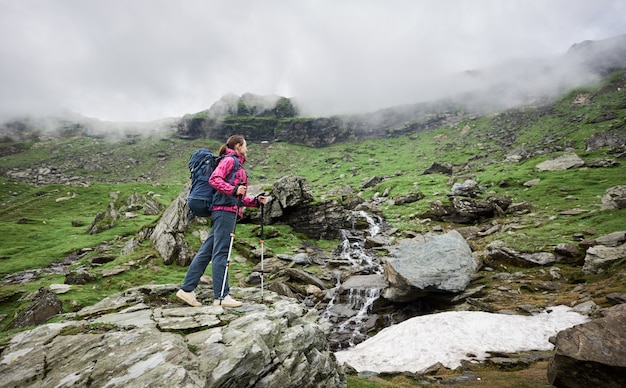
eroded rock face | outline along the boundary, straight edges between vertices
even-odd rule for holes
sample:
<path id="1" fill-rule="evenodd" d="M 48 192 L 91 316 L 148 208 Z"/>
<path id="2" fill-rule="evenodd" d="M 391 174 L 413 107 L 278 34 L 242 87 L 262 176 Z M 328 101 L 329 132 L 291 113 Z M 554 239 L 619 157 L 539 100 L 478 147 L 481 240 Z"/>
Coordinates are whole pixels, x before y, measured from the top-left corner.
<path id="1" fill-rule="evenodd" d="M 331 325 L 318 314 L 293 300 L 266 290 L 261 304 L 258 289 L 232 289 L 232 293 L 244 301 L 244 305 L 236 310 L 210 306 L 187 307 L 173 298 L 177 285 L 154 285 L 134 288 L 109 297 L 70 316 L 75 319 L 60 323 L 48 324 L 14 335 L 2 353 L 0 368 L 3 386 L 37 387 L 46 386 L 124 387 L 131 386 L 212 387 L 346 387 L 344 372 L 329 349 L 328 338 Z M 209 291 L 199 289 L 200 300 Z"/>

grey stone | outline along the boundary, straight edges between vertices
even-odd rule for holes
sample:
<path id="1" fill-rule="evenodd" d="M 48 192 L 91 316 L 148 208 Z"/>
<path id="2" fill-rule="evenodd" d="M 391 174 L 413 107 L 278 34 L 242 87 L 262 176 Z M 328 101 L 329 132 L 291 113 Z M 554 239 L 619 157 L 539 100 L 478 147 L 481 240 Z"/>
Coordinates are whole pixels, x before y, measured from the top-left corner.
<path id="1" fill-rule="evenodd" d="M 586 255 L 584 260 L 583 271 L 586 274 L 594 274 L 602 272 L 607 267 L 618 260 L 622 259 L 626 257 L 626 243 L 615 247 L 608 247 L 601 245 L 592 246 L 586 251 Z"/>
<path id="2" fill-rule="evenodd" d="M 61 302 L 54 293 L 44 287 L 41 287 L 35 296 L 34 300 L 26 309 L 19 313 L 15 319 L 8 324 L 7 329 L 26 327 L 43 323 L 55 315 L 63 313 L 62 304 Z"/>
<path id="3" fill-rule="evenodd" d="M 385 298 L 395 302 L 410 301 L 431 293 L 458 293 L 464 291 L 478 268 L 478 264 L 473 257 L 471 249 L 460 233 L 453 231 L 440 235 L 432 234 L 420 235 L 415 238 L 401 240 L 390 256 L 384 259 L 384 272 L 385 280 L 389 286 L 382 292 Z"/>
<path id="4" fill-rule="evenodd" d="M 189 221 L 186 217 L 186 200 L 189 193 L 190 184 L 186 184 L 180 194 L 175 198 L 167 209 L 166 208 L 149 237 L 153 245 L 163 259 L 166 264 L 171 264 L 175 262 L 181 266 L 185 266 L 191 263 L 194 254 L 186 242 L 185 243 L 184 232 L 189 228 Z"/>
<path id="5" fill-rule="evenodd" d="M 376 288 L 383 289 L 386 285 L 383 275 L 377 274 L 372 274 L 370 275 L 354 275 L 345 280 L 341 285 L 341 289 L 369 289 Z"/>
<path id="6" fill-rule="evenodd" d="M 617 231 L 594 239 L 595 244 L 610 247 L 615 247 L 626 242 L 626 231 Z"/>
<path id="7" fill-rule="evenodd" d="M 453 171 L 452 167 L 435 162 L 423 172 L 424 175 L 433 174 L 437 174 L 452 175 Z"/>
<path id="8" fill-rule="evenodd" d="M 266 290 L 263 304 L 257 303 L 260 290 L 231 288 L 231 292 L 245 302 L 243 306 L 236 309 L 208 306 L 195 308 L 166 305 L 152 307 L 149 302 L 155 297 L 174 297 L 176 285 L 137 287 L 109 297 L 97 304 L 74 315 L 79 320 L 44 325 L 16 334 L 9 338 L 0 358 L 1 385 L 9 387 L 77 386 L 124 387 L 130 386 L 201 387 L 346 387 L 345 373 L 329 349 L 330 323 L 316 312 L 293 300 Z"/>
<path id="9" fill-rule="evenodd" d="M 550 360 L 547 373 L 548 381 L 556 387 L 583 388 L 594 387 L 619 388 L 626 386 L 626 305 L 619 305 L 608 309 L 612 310 L 607 316 L 560 331 L 554 340 L 555 348 L 555 354 Z"/>
<path id="10" fill-rule="evenodd" d="M 584 165 L 584 160 L 577 155 L 573 153 L 566 153 L 556 158 L 539 163 L 535 168 L 535 170 L 540 171 L 563 171 L 572 168 L 580 167 Z"/>
<path id="11" fill-rule="evenodd" d="M 312 202 L 314 198 L 312 192 L 312 188 L 308 182 L 303 178 L 298 176 L 287 176 L 280 179 L 274 183 L 272 192 L 274 198 L 280 205 L 283 210 Z"/>

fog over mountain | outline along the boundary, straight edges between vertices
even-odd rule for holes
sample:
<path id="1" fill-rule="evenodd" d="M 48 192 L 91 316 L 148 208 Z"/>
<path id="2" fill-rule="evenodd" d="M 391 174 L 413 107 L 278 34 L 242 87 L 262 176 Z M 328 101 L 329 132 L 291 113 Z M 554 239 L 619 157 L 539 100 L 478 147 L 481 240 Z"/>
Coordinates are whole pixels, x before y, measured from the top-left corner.
<path id="1" fill-rule="evenodd" d="M 593 79 L 587 69 L 574 61 L 562 62 L 573 44 L 612 38 L 625 34 L 626 3 L 620 0 L 510 0 L 441 1 L 309 0 L 294 2 L 245 0 L 234 2 L 187 0 L 177 2 L 155 0 L 97 1 L 66 0 L 0 0 L 0 119 L 25 114 L 57 114 L 70 112 L 105 121 L 151 121 L 205 110 L 226 94 L 280 95 L 296 99 L 302 113 L 317 116 L 366 112 L 392 106 L 433 100 L 478 89 L 502 91 L 502 86 L 548 96 L 563 88 Z M 499 103 L 518 105 L 520 95 L 497 94 Z"/>

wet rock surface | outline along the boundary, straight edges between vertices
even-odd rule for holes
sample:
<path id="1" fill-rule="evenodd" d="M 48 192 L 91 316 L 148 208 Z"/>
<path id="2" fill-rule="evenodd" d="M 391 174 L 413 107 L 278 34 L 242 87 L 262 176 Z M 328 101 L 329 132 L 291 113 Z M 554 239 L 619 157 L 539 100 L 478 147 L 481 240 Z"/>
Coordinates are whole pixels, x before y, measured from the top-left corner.
<path id="1" fill-rule="evenodd" d="M 316 312 L 291 299 L 266 291 L 262 304 L 257 289 L 232 289 L 233 293 L 244 301 L 244 305 L 236 310 L 211 306 L 187 307 L 174 298 L 175 284 L 133 288 L 107 298 L 74 314 L 67 314 L 64 322 L 47 324 L 16 334 L 3 349 L 0 367 L 3 387 L 79 386 L 100 387 L 152 386 L 158 381 L 159 386 L 212 387 L 269 387 L 284 386 L 337 387 L 346 386 L 345 374 L 328 347 L 329 323 Z"/>

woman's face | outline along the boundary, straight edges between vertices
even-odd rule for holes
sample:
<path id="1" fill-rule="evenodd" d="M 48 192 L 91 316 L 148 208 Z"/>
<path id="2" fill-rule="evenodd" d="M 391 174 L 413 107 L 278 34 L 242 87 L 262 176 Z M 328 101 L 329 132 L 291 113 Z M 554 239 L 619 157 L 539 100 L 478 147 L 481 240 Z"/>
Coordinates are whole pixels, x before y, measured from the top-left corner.
<path id="1" fill-rule="evenodd" d="M 243 155 L 245 158 L 247 155 L 247 143 L 245 140 L 241 143 L 236 144 L 234 149 L 236 153 Z"/>

